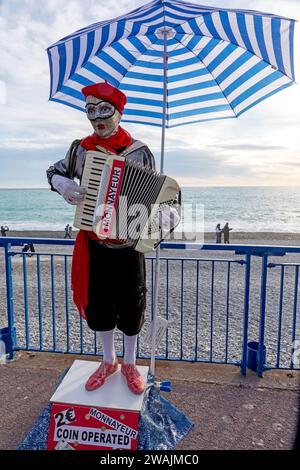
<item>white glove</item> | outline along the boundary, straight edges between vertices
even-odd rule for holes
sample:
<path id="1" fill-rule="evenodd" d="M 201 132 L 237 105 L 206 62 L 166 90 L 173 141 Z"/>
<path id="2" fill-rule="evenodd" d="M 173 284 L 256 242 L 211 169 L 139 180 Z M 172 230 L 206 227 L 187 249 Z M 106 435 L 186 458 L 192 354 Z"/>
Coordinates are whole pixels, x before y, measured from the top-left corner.
<path id="1" fill-rule="evenodd" d="M 159 226 L 165 231 L 170 231 L 175 227 L 177 226 L 180 220 L 180 217 L 177 211 L 174 207 L 166 206 L 165 206 L 158 212 L 157 217 L 159 221 Z"/>
<path id="2" fill-rule="evenodd" d="M 51 180 L 51 183 L 54 189 L 56 189 L 69 204 L 76 205 L 84 200 L 85 195 L 87 191 L 85 188 L 81 187 L 74 181 L 68 178 L 58 175 L 54 175 Z"/>

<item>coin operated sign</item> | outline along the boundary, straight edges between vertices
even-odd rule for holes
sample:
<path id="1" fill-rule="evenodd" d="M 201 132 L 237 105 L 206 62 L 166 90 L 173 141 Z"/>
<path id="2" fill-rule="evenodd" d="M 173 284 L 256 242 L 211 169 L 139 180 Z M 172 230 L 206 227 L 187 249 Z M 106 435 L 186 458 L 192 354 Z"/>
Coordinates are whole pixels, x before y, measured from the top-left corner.
<path id="1" fill-rule="evenodd" d="M 53 403 L 49 430 L 48 445 L 48 450 L 114 450 L 118 449 L 131 450 L 136 450 L 137 446 L 138 428 L 139 412 L 113 409 L 107 409 L 91 406 L 60 404 L 62 403 Z"/>

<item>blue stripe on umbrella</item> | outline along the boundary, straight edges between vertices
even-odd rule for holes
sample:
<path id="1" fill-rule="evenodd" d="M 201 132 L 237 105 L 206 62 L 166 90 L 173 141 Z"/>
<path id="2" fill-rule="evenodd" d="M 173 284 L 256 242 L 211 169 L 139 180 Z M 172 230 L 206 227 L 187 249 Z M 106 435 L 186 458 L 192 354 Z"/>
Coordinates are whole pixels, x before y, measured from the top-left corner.
<path id="1" fill-rule="evenodd" d="M 223 104 L 225 105 L 219 105 L 208 107 L 201 108 L 197 108 L 192 110 L 177 112 L 169 115 L 169 119 L 176 119 L 188 116 L 210 113 L 221 111 L 231 110 L 231 107 L 227 104 Z"/>
<path id="2" fill-rule="evenodd" d="M 83 68 L 84 68 L 87 70 L 88 70 L 104 80 L 105 80 L 109 81 L 112 85 L 118 87 L 119 85 L 119 81 L 113 76 L 107 72 L 101 69 L 95 65 L 91 63 L 86 63 Z"/>
<path id="3" fill-rule="evenodd" d="M 168 69 L 171 70 L 182 68 L 186 67 L 186 66 L 198 64 L 199 67 L 199 61 L 196 56 L 194 56 L 189 59 L 184 60 L 182 61 L 174 62 L 170 62 L 168 66 Z"/>
<path id="4" fill-rule="evenodd" d="M 193 97 L 189 98 L 182 99 L 172 102 L 168 104 L 168 108 L 176 107 L 178 106 L 182 106 L 194 103 L 198 103 L 207 101 L 211 101 L 219 99 L 224 99 L 224 94 L 220 92 L 215 92 L 217 93 L 212 93 Z"/>
<path id="5" fill-rule="evenodd" d="M 259 63 L 255 65 L 245 72 L 238 78 L 233 82 L 224 90 L 224 94 L 227 96 L 238 88 L 245 82 L 253 77 L 262 70 L 266 67 L 270 65 L 264 62 L 259 62 Z"/>
<path id="6" fill-rule="evenodd" d="M 133 91 L 137 93 L 139 92 L 148 94 L 146 93 L 154 94 L 163 95 L 163 91 L 162 89 L 146 86 L 134 85 L 123 83 L 122 82 L 119 88 L 124 91 Z"/>
<path id="7" fill-rule="evenodd" d="M 245 20 L 245 15 L 240 13 L 237 13 L 237 20 L 240 33 L 245 44 L 246 49 L 252 53 L 254 53 L 248 34 L 248 33 Z"/>
<path id="8" fill-rule="evenodd" d="M 125 21 L 123 20 L 119 22 L 118 22 L 116 34 L 115 41 L 116 41 L 122 38 L 124 34 L 125 28 Z"/>
<path id="9" fill-rule="evenodd" d="M 132 64 L 136 61 L 136 57 L 129 51 L 120 43 L 116 43 L 112 45 L 112 48 L 115 50 L 129 62 Z"/>
<path id="10" fill-rule="evenodd" d="M 192 72 L 188 72 L 175 75 L 169 77 L 168 80 L 169 83 L 178 82 L 185 80 L 186 80 L 197 77 L 201 77 L 208 74 L 206 69 L 204 68 L 200 69 L 191 71 Z"/>
<path id="11" fill-rule="evenodd" d="M 65 100 L 57 98 L 52 98 L 51 101 L 57 102 L 63 104 L 67 104 L 67 106 L 68 106 L 83 112 L 86 112 L 83 105 L 83 107 L 80 107 L 70 102 L 66 102 Z"/>
<path id="12" fill-rule="evenodd" d="M 289 51 L 291 59 L 291 72 L 293 80 L 295 80 L 294 61 L 293 62 L 294 52 L 294 33 L 295 23 L 293 20 L 290 24 L 289 44 Z"/>
<path id="13" fill-rule="evenodd" d="M 210 87 L 216 86 L 216 82 L 213 80 L 208 80 L 208 81 L 197 83 L 191 85 L 187 85 L 169 90 L 168 94 L 171 96 L 187 92 L 201 90 Z"/>
<path id="14" fill-rule="evenodd" d="M 157 106 L 162 107 L 163 103 L 163 100 L 146 99 L 142 98 L 134 97 L 130 96 L 128 97 L 127 98 L 127 103 L 134 104 L 146 105 L 153 106 Z"/>
<path id="15" fill-rule="evenodd" d="M 87 62 L 92 52 L 94 46 L 95 36 L 95 31 L 94 31 L 87 33 L 87 47 L 86 52 L 83 63 Z"/>
<path id="16" fill-rule="evenodd" d="M 198 56 L 201 60 L 205 59 L 205 57 L 213 51 L 215 47 L 219 45 L 222 41 L 218 40 L 212 38 L 198 55 Z"/>
<path id="17" fill-rule="evenodd" d="M 277 63 L 280 71 L 284 72 L 284 66 L 283 62 L 281 45 L 280 36 L 280 31 L 281 23 L 280 19 L 274 18 L 272 18 L 271 23 L 272 37 L 274 46 L 274 50 Z"/>
<path id="18" fill-rule="evenodd" d="M 212 37 L 216 38 L 217 39 L 222 39 L 222 38 L 217 31 L 213 23 L 211 15 L 205 15 L 203 19 L 206 26 Z"/>
<path id="19" fill-rule="evenodd" d="M 144 81 L 145 79 L 145 78 L 150 81 L 157 82 L 163 82 L 163 75 L 155 75 L 147 74 L 147 76 L 145 76 L 145 74 L 137 72 L 132 72 L 128 71 L 126 75 L 126 78 L 133 78 L 135 79 Z"/>
<path id="20" fill-rule="evenodd" d="M 78 100 L 83 102 L 83 108 L 85 104 L 85 99 L 81 91 L 77 90 L 74 89 L 67 86 L 63 86 L 61 89 L 61 93 L 68 95 Z"/>
<path id="21" fill-rule="evenodd" d="M 101 37 L 101 41 L 96 53 L 96 54 L 104 48 L 107 42 L 109 37 L 110 27 L 109 25 L 105 25 L 101 30 L 102 35 Z"/>
<path id="22" fill-rule="evenodd" d="M 207 68 L 211 71 L 215 71 L 213 70 L 218 67 L 223 61 L 227 59 L 229 55 L 237 49 L 237 47 L 236 46 L 232 44 L 228 44 L 218 56 L 211 62 Z"/>
<path id="23" fill-rule="evenodd" d="M 79 74 L 75 73 L 72 77 L 72 80 L 78 83 L 83 87 L 88 86 L 92 84 L 93 84 L 93 82 L 85 77 Z"/>
<path id="24" fill-rule="evenodd" d="M 263 33 L 263 25 L 262 18 L 259 16 L 254 16 L 254 23 L 255 31 L 259 48 L 261 53 L 262 58 L 266 61 L 269 62 L 269 58 L 267 50 Z"/>
<path id="25" fill-rule="evenodd" d="M 162 113 L 151 111 L 136 109 L 137 110 L 126 109 L 126 113 L 127 115 L 142 116 L 157 118 L 158 119 L 162 119 Z"/>
<path id="26" fill-rule="evenodd" d="M 65 44 L 62 44 L 58 46 L 59 62 L 60 66 L 59 73 L 59 77 L 58 84 L 57 88 L 59 89 L 63 85 L 65 76 L 66 66 L 66 48 Z"/>
<path id="27" fill-rule="evenodd" d="M 220 84 L 231 75 L 234 71 L 238 69 L 248 61 L 252 57 L 250 53 L 246 51 L 234 61 L 226 68 L 224 70 L 219 76 L 218 74 L 218 83 Z"/>
<path id="28" fill-rule="evenodd" d="M 80 56 L 80 38 L 76 38 L 72 41 L 73 43 L 73 60 L 70 75 L 73 75 L 75 72 L 78 65 L 79 58 Z"/>
<path id="29" fill-rule="evenodd" d="M 137 60 L 134 65 L 134 66 L 143 67 L 146 69 L 151 69 L 162 70 L 163 68 L 163 64 L 158 62 L 149 62 L 145 60 Z M 147 54 L 148 56 L 148 53 Z"/>
<path id="30" fill-rule="evenodd" d="M 111 56 L 111 55 L 104 51 L 103 51 L 98 54 L 97 53 L 97 57 L 103 61 L 105 63 L 109 65 L 120 73 L 120 74 L 125 75 L 127 71 L 127 69 L 121 64 L 112 57 Z"/>
<path id="31" fill-rule="evenodd" d="M 56 90 L 53 89 L 54 86 L 53 81 L 53 62 L 52 64 L 50 49 L 48 49 L 47 52 L 49 64 L 50 74 L 50 89 L 49 100 L 53 94 Z"/>
<path id="32" fill-rule="evenodd" d="M 237 44 L 236 38 L 235 37 L 232 31 L 229 20 L 228 16 L 228 12 L 224 11 L 221 11 L 220 14 L 220 19 L 225 32 L 228 38 L 233 44 Z"/>
<path id="33" fill-rule="evenodd" d="M 235 99 L 231 102 L 232 107 L 234 108 L 252 95 L 259 91 L 270 84 L 281 78 L 282 78 L 282 74 L 280 72 L 274 71 L 272 74 L 260 80 L 255 84 L 242 93 Z"/>

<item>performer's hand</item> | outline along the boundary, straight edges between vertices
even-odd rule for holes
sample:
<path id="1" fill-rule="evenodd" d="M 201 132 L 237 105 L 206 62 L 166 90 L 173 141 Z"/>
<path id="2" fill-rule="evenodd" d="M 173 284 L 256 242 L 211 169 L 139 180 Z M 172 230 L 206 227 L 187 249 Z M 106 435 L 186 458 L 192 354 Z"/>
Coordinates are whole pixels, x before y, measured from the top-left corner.
<path id="1" fill-rule="evenodd" d="M 68 203 L 72 205 L 76 205 L 83 201 L 86 193 L 86 189 L 80 186 L 74 181 L 68 178 L 58 175 L 54 175 L 51 180 L 52 185 L 62 196 Z"/>
<path id="2" fill-rule="evenodd" d="M 177 211 L 174 207 L 166 206 L 164 206 L 158 213 L 159 226 L 165 231 L 170 231 L 175 227 L 177 226 L 180 220 L 180 217 Z"/>

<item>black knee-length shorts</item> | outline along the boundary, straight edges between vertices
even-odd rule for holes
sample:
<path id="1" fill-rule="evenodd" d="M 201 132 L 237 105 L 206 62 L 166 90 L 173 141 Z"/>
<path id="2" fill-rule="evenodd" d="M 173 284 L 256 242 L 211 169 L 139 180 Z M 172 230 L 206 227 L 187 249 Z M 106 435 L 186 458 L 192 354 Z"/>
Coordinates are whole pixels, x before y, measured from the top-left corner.
<path id="1" fill-rule="evenodd" d="M 88 303 L 86 310 L 88 326 L 95 331 L 109 331 L 116 327 L 124 333 L 129 336 L 135 335 L 139 333 L 145 321 L 146 297 L 146 279 L 145 258 L 143 254 L 129 248 L 119 249 L 113 249 L 104 246 L 95 241 L 89 241 L 90 259 L 89 272 Z"/>

